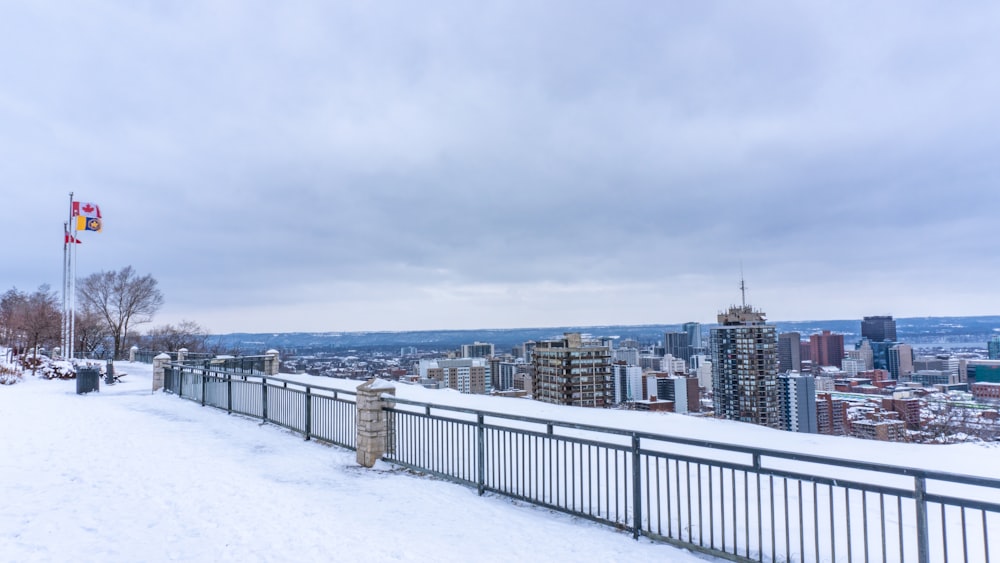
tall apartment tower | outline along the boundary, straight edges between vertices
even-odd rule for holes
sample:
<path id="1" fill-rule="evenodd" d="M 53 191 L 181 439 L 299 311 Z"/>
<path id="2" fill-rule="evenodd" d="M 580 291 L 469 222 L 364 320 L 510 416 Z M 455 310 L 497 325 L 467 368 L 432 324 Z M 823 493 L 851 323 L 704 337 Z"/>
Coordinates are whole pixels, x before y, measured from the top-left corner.
<path id="1" fill-rule="evenodd" d="M 788 332 L 779 334 L 778 339 L 778 368 L 780 372 L 801 371 L 801 334 L 798 332 Z"/>
<path id="2" fill-rule="evenodd" d="M 687 332 L 666 332 L 664 335 L 664 341 L 665 355 L 671 355 L 675 358 L 679 358 L 687 362 L 691 359 L 691 347 L 689 341 L 689 336 Z"/>
<path id="3" fill-rule="evenodd" d="M 593 407 L 606 407 L 614 402 L 611 360 L 611 350 L 607 346 L 583 341 L 580 333 L 565 333 L 563 339 L 538 342 L 534 350 L 533 361 L 535 369 L 534 398 L 540 401 L 557 404 Z"/>
<path id="4" fill-rule="evenodd" d="M 619 404 L 646 399 L 643 395 L 642 377 L 642 368 L 636 365 L 629 365 L 622 363 L 616 363 L 612 365 L 613 377 L 613 404 Z"/>
<path id="5" fill-rule="evenodd" d="M 1000 360 L 1000 335 L 993 335 L 990 339 L 987 344 L 988 350 L 988 359 L 995 360 Z"/>
<path id="6" fill-rule="evenodd" d="M 818 433 L 817 418 L 815 379 L 811 376 L 792 374 L 778 375 L 781 426 L 783 430 L 805 433 Z"/>
<path id="7" fill-rule="evenodd" d="M 781 427 L 777 378 L 777 336 L 775 326 L 766 324 L 764 312 L 755 310 L 744 303 L 718 315 L 718 328 L 711 329 L 710 338 L 713 372 L 713 399 L 716 417 L 747 422 L 777 428 Z"/>
<path id="8" fill-rule="evenodd" d="M 819 366 L 841 366 L 845 356 L 844 339 L 844 335 L 833 333 L 825 329 L 822 333 L 810 335 L 811 360 L 814 367 Z"/>
<path id="9" fill-rule="evenodd" d="M 883 342 L 887 341 L 896 342 L 896 323 L 892 316 L 865 316 L 861 324 L 861 338 L 867 338 L 873 342 Z"/>

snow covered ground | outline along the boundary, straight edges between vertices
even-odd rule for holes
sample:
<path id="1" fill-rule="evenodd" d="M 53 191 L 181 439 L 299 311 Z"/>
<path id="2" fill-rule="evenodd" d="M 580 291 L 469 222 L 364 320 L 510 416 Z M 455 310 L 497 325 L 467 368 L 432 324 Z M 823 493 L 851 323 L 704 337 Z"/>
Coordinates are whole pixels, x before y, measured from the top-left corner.
<path id="1" fill-rule="evenodd" d="M 296 434 L 160 393 L 151 394 L 151 365 L 118 363 L 115 369 L 128 374 L 120 385 L 102 386 L 99 394 L 75 395 L 75 380 L 40 380 L 29 375 L 16 385 L 0 387 L 0 555 L 7 561 L 320 561 L 523 561 L 624 560 L 705 561 L 704 556 L 630 536 L 590 522 L 492 496 L 478 497 L 474 490 L 396 470 L 384 463 L 369 471 L 356 466 L 354 452 L 303 440 Z"/>

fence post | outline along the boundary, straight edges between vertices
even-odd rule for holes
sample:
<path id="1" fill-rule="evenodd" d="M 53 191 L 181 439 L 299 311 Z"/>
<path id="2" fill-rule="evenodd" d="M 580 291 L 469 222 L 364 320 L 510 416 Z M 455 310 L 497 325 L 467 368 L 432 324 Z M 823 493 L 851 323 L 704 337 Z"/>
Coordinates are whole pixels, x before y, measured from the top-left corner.
<path id="1" fill-rule="evenodd" d="M 265 353 L 266 357 L 264 363 L 265 368 L 264 370 L 267 375 L 275 376 L 279 374 L 279 368 L 280 364 L 279 359 L 279 351 L 274 349 L 270 349 Z"/>
<path id="2" fill-rule="evenodd" d="M 485 447 L 484 416 L 480 412 L 477 416 L 477 483 L 478 493 L 481 497 L 484 493 L 485 487 Z"/>
<path id="3" fill-rule="evenodd" d="M 267 381 L 266 377 L 262 377 L 262 420 L 267 422 L 268 418 L 267 389 L 268 388 Z"/>
<path id="4" fill-rule="evenodd" d="M 205 406 L 206 402 L 207 380 L 207 376 L 208 376 L 207 372 L 202 371 L 201 376 L 201 405 Z"/>
<path id="5" fill-rule="evenodd" d="M 134 363 L 136 360 L 136 355 L 138 351 L 138 347 L 133 345 L 130 349 L 129 352 L 129 362 Z"/>
<path id="6" fill-rule="evenodd" d="M 170 361 L 170 356 L 167 354 L 160 354 L 153 358 L 153 368 L 152 391 L 156 392 L 164 387 L 164 375 L 165 367 Z"/>
<path id="7" fill-rule="evenodd" d="M 924 476 L 920 475 L 915 477 L 915 492 L 914 496 L 916 513 L 917 551 L 919 563 L 928 563 L 929 559 L 929 537 L 926 492 L 926 480 Z"/>
<path id="8" fill-rule="evenodd" d="M 181 348 L 177 350 L 177 363 L 184 363 L 187 357 L 189 350 L 186 348 Z"/>
<path id="9" fill-rule="evenodd" d="M 311 388 L 306 385 L 305 396 L 305 417 L 304 424 L 305 440 L 310 440 L 311 430 Z"/>
<path id="10" fill-rule="evenodd" d="M 383 394 L 395 395 L 395 387 L 389 382 L 376 378 L 372 378 L 363 384 L 357 387 L 356 404 L 357 411 L 356 432 L 356 458 L 359 465 L 371 468 L 385 454 L 388 446 L 389 430 L 388 413 L 384 410 L 380 397 Z"/>
<path id="11" fill-rule="evenodd" d="M 633 538 L 638 539 L 640 535 L 642 526 L 641 487 L 640 445 L 640 439 L 637 433 L 632 433 L 632 451 L 633 509 Z"/>
<path id="12" fill-rule="evenodd" d="M 231 414 L 232 410 L 232 379 L 231 374 L 226 374 L 227 390 L 227 414 Z"/>

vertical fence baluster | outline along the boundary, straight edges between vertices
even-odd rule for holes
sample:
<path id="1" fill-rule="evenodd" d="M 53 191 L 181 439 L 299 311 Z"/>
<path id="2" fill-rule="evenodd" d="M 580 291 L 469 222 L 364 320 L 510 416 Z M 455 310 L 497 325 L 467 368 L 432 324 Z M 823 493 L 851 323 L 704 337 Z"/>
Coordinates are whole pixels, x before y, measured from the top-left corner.
<path id="1" fill-rule="evenodd" d="M 484 495 L 485 487 L 485 443 L 484 416 L 478 413 L 477 418 L 476 442 L 477 448 L 477 489 L 480 496 Z"/>
<path id="2" fill-rule="evenodd" d="M 633 538 L 638 540 L 641 530 L 642 515 L 641 504 L 641 485 L 640 448 L 640 436 L 636 433 L 632 433 L 632 448 L 631 452 L 632 458 L 632 480 L 633 494 L 632 498 L 633 508 Z"/>
<path id="3" fill-rule="evenodd" d="M 310 440 L 312 432 L 312 424 L 311 420 L 312 416 L 312 401 L 311 388 L 307 385 L 304 396 L 305 397 L 304 414 L 304 428 L 305 440 Z"/>
<path id="4" fill-rule="evenodd" d="M 261 382 L 262 390 L 262 420 L 266 422 L 268 419 L 268 387 L 266 378 L 262 378 Z"/>
<path id="5" fill-rule="evenodd" d="M 914 499 L 916 511 L 918 563 L 929 563 L 929 541 L 928 520 L 926 496 L 926 479 L 922 476 L 916 476 L 915 481 Z"/>

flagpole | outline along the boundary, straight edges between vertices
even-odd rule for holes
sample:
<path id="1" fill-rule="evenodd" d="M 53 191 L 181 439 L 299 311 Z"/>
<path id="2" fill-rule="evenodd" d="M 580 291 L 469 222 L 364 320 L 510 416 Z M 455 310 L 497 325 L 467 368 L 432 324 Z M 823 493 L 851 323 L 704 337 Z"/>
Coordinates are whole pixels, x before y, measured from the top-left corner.
<path id="1" fill-rule="evenodd" d="M 73 192 L 69 192 L 69 200 L 68 221 L 64 229 L 64 253 L 63 276 L 63 357 L 67 359 L 72 359 L 72 337 L 70 333 L 70 328 L 72 305 L 71 298 L 72 300 L 71 289 L 72 285 L 71 278 L 71 267 L 73 259 L 72 249 L 68 248 L 69 242 L 65 240 L 65 235 L 69 234 L 69 224 L 73 224 Z"/>
<path id="2" fill-rule="evenodd" d="M 67 335 L 68 339 L 67 343 L 68 355 L 67 357 L 71 362 L 74 357 L 75 337 L 75 284 L 77 256 L 77 251 L 75 241 L 69 252 L 70 258 L 67 270 L 67 274 L 69 279 L 68 288 L 68 308 Z M 71 191 L 70 196 L 71 200 L 70 211 L 70 222 L 72 226 L 72 240 L 77 241 L 77 226 L 75 221 L 73 221 L 73 209 L 72 200 L 73 194 Z"/>
<path id="3" fill-rule="evenodd" d="M 64 222 L 64 234 L 62 284 L 61 288 L 62 300 L 61 335 L 61 353 L 65 358 L 66 348 L 66 335 L 67 331 L 66 327 L 67 293 L 67 268 L 69 237 L 68 222 Z"/>

